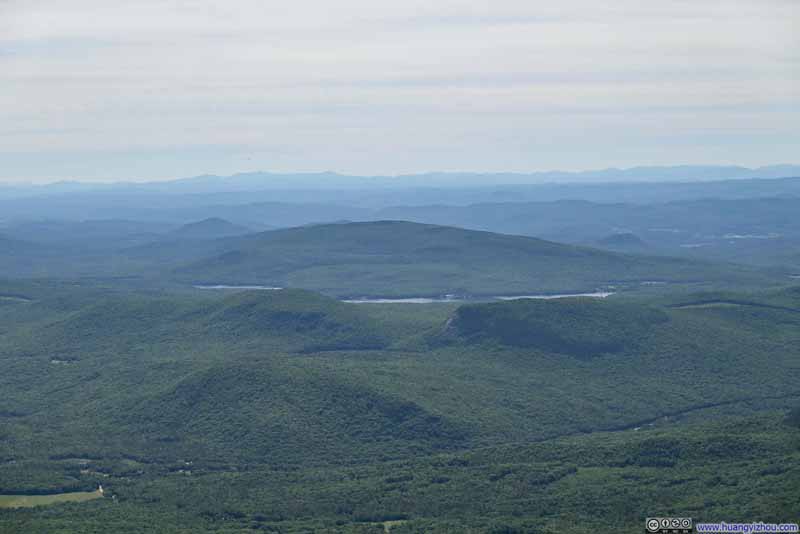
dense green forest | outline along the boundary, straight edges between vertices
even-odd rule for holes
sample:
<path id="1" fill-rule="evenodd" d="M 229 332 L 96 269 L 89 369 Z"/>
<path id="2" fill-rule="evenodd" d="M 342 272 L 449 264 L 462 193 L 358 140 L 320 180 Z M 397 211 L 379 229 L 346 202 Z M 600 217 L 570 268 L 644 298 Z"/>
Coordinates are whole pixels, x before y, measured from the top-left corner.
<path id="1" fill-rule="evenodd" d="M 193 283 L 250 283 L 312 289 L 336 296 L 370 295 L 387 296 L 461 294 L 484 295 L 508 295 L 529 292 L 591 291 L 601 287 L 636 287 L 654 280 L 680 285 L 725 287 L 762 285 L 781 278 L 740 266 L 622 254 L 524 237 L 397 221 L 320 225 L 267 232 L 244 237 L 228 242 L 223 253 L 177 267 L 174 272 L 178 279 Z"/>
<path id="2" fill-rule="evenodd" d="M 19 532 L 339 532 L 593 532 L 595 528 L 637 531 L 647 515 L 688 514 L 697 519 L 788 520 L 800 516 L 800 432 L 797 412 L 800 407 L 800 288 L 668 295 L 525 300 L 479 304 L 349 304 L 303 290 L 233 292 L 128 290 L 82 283 L 4 281 L 0 285 L 0 423 L 0 495 L 29 495 L 104 489 L 103 499 L 33 508 L 0 508 L 0 531 Z"/>
<path id="3" fill-rule="evenodd" d="M 186 288 L 195 285 L 260 285 L 308 289 L 334 296 L 369 297 L 436 296 L 444 295 L 483 296 L 594 291 L 601 288 L 617 290 L 652 289 L 652 284 L 669 284 L 671 290 L 754 288 L 785 285 L 793 271 L 782 268 L 759 269 L 731 263 L 713 263 L 700 259 L 683 259 L 649 255 L 651 250 L 612 251 L 527 237 L 400 221 L 324 224 L 236 235 L 248 229 L 224 221 L 212 219 L 153 235 L 151 226 L 115 221 L 65 225 L 57 231 L 50 231 L 51 225 L 28 225 L 26 232 L 16 231 L 27 240 L 44 233 L 49 237 L 38 242 L 6 238 L 6 247 L 0 247 L 0 277 L 75 279 L 101 284 L 139 288 Z"/>

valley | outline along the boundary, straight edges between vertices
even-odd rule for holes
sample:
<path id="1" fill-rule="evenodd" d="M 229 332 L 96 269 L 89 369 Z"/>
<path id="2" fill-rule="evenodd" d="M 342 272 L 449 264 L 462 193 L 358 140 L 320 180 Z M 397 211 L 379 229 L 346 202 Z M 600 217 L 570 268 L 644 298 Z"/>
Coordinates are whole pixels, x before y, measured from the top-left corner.
<path id="1" fill-rule="evenodd" d="M 184 534 L 188 532 L 251 533 L 591 533 L 604 530 L 639 531 L 643 514 L 689 514 L 696 519 L 796 518 L 800 457 L 800 294 L 791 260 L 793 223 L 786 217 L 792 201 L 728 199 L 744 210 L 775 211 L 756 225 L 733 225 L 727 205 L 694 199 L 671 205 L 606 205 L 566 201 L 405 208 L 375 207 L 360 211 L 361 222 L 330 220 L 282 228 L 307 216 L 295 204 L 280 205 L 281 223 L 259 207 L 223 210 L 231 221 L 204 210 L 204 218 L 147 223 L 117 220 L 7 223 L 0 260 L 0 532 L 99 532 Z M 317 210 L 318 215 L 340 217 L 346 206 Z M 382 219 L 385 214 L 419 221 Z"/>
<path id="2" fill-rule="evenodd" d="M 154 294 L 58 284 L 46 288 L 6 280 L 5 285 L 26 298 L 0 306 L 0 363 L 7 372 L 1 380 L 0 495 L 91 491 L 102 483 L 107 499 L 52 507 L 0 511 L 0 526 L 26 525 L 29 532 L 57 530 L 61 524 L 115 524 L 119 532 L 136 531 L 146 515 L 157 532 L 178 532 L 183 524 L 198 529 L 358 532 L 381 531 L 389 521 L 393 532 L 508 529 L 583 532 L 579 522 L 551 522 L 546 509 L 592 509 L 597 525 L 639 526 L 638 506 L 673 506 L 678 494 L 695 516 L 791 513 L 794 507 L 798 429 L 786 414 L 799 405 L 800 293 L 794 288 L 745 293 L 706 293 L 664 296 L 573 297 L 469 303 L 356 305 L 302 290 L 173 292 Z M 714 490 L 715 504 L 708 504 L 711 460 L 732 489 L 761 472 L 770 472 L 772 501 L 753 504 L 749 492 Z M 479 496 L 490 496 L 483 506 L 463 506 Z M 603 492 L 612 483 L 618 488 L 614 497 Z M 666 486 L 647 482 L 666 475 Z M 702 494 L 706 505 L 690 504 Z"/>

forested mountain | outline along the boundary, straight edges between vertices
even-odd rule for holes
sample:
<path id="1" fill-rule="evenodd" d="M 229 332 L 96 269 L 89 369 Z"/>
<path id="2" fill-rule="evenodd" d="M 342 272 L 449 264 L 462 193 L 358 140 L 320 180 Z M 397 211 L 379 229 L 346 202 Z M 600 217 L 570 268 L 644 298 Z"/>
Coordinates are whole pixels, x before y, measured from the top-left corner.
<path id="1" fill-rule="evenodd" d="M 140 532 L 341 532 L 346 533 L 529 532 L 586 534 L 613 525 L 621 532 L 641 529 L 641 510 L 705 519 L 757 517 L 778 520 L 798 515 L 797 429 L 800 293 L 792 285 L 800 259 L 793 198 L 663 203 L 644 206 L 570 201 L 355 210 L 337 205 L 314 205 L 310 212 L 279 202 L 224 205 L 208 211 L 187 201 L 185 212 L 162 223 L 131 220 L 38 220 L 4 225 L 0 255 L 0 293 L 0 530 L 14 532 Z M 447 296 L 449 302 L 428 304 L 349 304 L 335 298 Z M 608 299 L 566 298 L 499 301 L 495 298 L 600 290 Z M 503 233 L 407 221 L 371 220 L 385 214 L 509 232 Z M 265 231 L 265 226 L 340 219 L 349 212 L 368 221 L 315 224 Z M 194 289 L 198 286 L 262 286 L 262 290 Z"/>
<path id="2" fill-rule="evenodd" d="M 337 182 L 335 174 L 304 175 L 310 180 L 304 185 L 300 176 L 254 173 L 228 177 L 199 177 L 190 179 L 142 184 L 55 184 L 48 186 L 0 188 L 0 225 L 35 220 L 72 220 L 123 219 L 143 221 L 161 221 L 179 225 L 210 217 L 217 217 L 257 229 L 334 221 L 394 218 L 391 212 L 381 213 L 382 209 L 398 207 L 464 206 L 473 204 L 551 202 L 578 200 L 603 204 L 645 205 L 710 199 L 733 200 L 800 197 L 800 172 L 791 167 L 777 173 L 777 178 L 735 179 L 738 174 L 712 173 L 715 181 L 696 181 L 680 178 L 681 170 L 672 173 L 665 169 L 660 180 L 652 180 L 660 174 L 646 174 L 650 179 L 627 182 L 618 180 L 620 171 L 612 171 L 596 183 L 591 180 L 582 182 L 567 174 L 557 180 L 532 180 L 524 175 L 504 174 L 491 175 L 447 173 L 410 177 L 376 178 L 354 177 L 354 181 Z"/>
<path id="3" fill-rule="evenodd" d="M 800 267 L 792 256 L 800 253 L 800 221 L 793 215 L 800 211 L 800 198 L 787 197 L 732 200 L 710 199 L 641 205 L 613 203 L 595 203 L 582 200 L 568 200 L 553 202 L 520 202 L 486 203 L 464 206 L 399 207 L 382 210 L 379 215 L 391 218 L 531 236 L 563 242 L 604 245 L 602 241 L 611 235 L 634 234 L 648 247 L 648 253 L 767 265 Z M 619 243 L 605 243 L 612 250 L 618 249 Z"/>
<path id="4" fill-rule="evenodd" d="M 524 237 L 397 221 L 316 225 L 220 238 L 199 239 L 195 230 L 172 232 L 145 239 L 131 237 L 133 247 L 118 239 L 98 240 L 82 245 L 68 241 L 45 245 L 16 243 L 0 251 L 0 275 L 17 277 L 87 278 L 154 287 L 204 285 L 258 285 L 311 289 L 338 296 L 435 296 L 448 294 L 489 296 L 527 293 L 590 292 L 602 288 L 635 290 L 652 281 L 696 288 L 761 287 L 785 283 L 788 275 L 725 264 L 714 264 L 702 261 L 624 254 Z"/>
<path id="5" fill-rule="evenodd" d="M 630 252 L 645 252 L 648 247 L 647 243 L 633 233 L 616 233 L 595 241 L 595 245 L 601 248 Z"/>
<path id="6" fill-rule="evenodd" d="M 635 285 L 654 280 L 688 284 L 701 284 L 709 282 L 751 284 L 762 277 L 758 272 L 732 266 L 719 266 L 683 260 L 630 256 L 524 237 L 397 221 L 319 225 L 262 233 L 219 244 L 224 253 L 175 269 L 177 277 L 195 284 L 255 284 L 308 288 L 335 295 L 440 295 L 444 294 L 505 295 L 533 292 L 592 291 L 602 286 Z"/>
<path id="7" fill-rule="evenodd" d="M 506 529 L 577 532 L 577 510 L 593 513 L 589 526 L 640 527 L 640 504 L 667 512 L 675 498 L 703 498 L 689 510 L 695 519 L 758 512 L 766 517 L 796 513 L 798 431 L 784 414 L 797 406 L 800 293 L 794 289 L 759 294 L 711 293 L 671 298 L 594 300 L 583 298 L 461 305 L 353 305 L 304 291 L 282 290 L 235 293 L 150 294 L 66 285 L 3 282 L 0 294 L 16 296 L 0 301 L 0 387 L 5 391 L 0 409 L 0 495 L 104 489 L 105 499 L 45 509 L 0 509 L 0 528 L 44 532 L 67 528 L 96 529 L 112 522 L 117 532 L 198 530 L 303 532 L 312 529 L 345 532 L 381 531 L 390 524 L 393 532 Z M 754 500 L 753 473 L 768 472 L 773 504 Z M 726 486 L 713 485 L 709 465 L 725 474 Z M 557 505 L 563 524 L 546 519 Z M 484 506 L 465 506 L 485 492 Z"/>
<path id="8" fill-rule="evenodd" d="M 235 224 L 223 219 L 216 217 L 212 217 L 184 225 L 174 230 L 168 234 L 168 238 L 181 239 L 215 239 L 247 234 L 253 231 L 245 226 Z"/>
<path id="9" fill-rule="evenodd" d="M 800 241 L 794 180 L 672 184 L 562 185 L 435 188 L 350 187 L 337 191 L 245 191 L 263 177 L 237 177 L 241 190 L 209 192 L 226 181 L 212 177 L 156 187 L 99 190 L 65 187 L 58 194 L 1 201 L 0 284 L 0 530 L 4 532 L 151 532 L 418 533 L 422 532 L 575 533 L 640 530 L 643 514 L 684 514 L 699 520 L 763 518 L 778 521 L 798 515 L 798 443 L 800 292 L 792 285 L 800 274 Z M 444 302 L 421 304 L 378 304 L 379 296 L 423 303 L 428 296 Z M 562 293 L 595 293 L 608 298 L 563 297 Z"/>

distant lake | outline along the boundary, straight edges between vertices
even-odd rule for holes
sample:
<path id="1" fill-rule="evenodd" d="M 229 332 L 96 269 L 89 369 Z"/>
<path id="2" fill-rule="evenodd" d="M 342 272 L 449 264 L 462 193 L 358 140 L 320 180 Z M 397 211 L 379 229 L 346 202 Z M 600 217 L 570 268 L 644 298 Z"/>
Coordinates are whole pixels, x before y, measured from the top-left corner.
<path id="1" fill-rule="evenodd" d="M 344 302 L 360 304 L 365 303 L 400 303 L 423 304 L 430 303 L 453 302 L 457 302 L 466 300 L 465 298 L 445 297 L 432 298 L 422 297 L 409 297 L 407 298 L 370 298 L 348 299 L 341 300 Z"/>
<path id="2" fill-rule="evenodd" d="M 773 233 L 767 234 L 725 234 L 722 239 L 776 239 L 781 237 L 781 234 Z"/>
<path id="3" fill-rule="evenodd" d="M 31 302 L 31 299 L 25 297 L 13 295 L 0 295 L 0 300 L 16 302 Z"/>
<path id="4" fill-rule="evenodd" d="M 533 294 L 511 295 L 477 297 L 453 295 L 446 295 L 438 297 L 413 297 L 379 298 L 366 297 L 342 299 L 342 302 L 359 304 L 372 303 L 376 304 L 391 303 L 423 304 L 434 303 L 465 302 L 508 301 L 526 299 L 538 299 L 545 300 L 575 297 L 604 298 L 614 294 L 614 292 L 598 291 L 594 292 L 554 294 Z M 195 289 L 218 290 L 281 290 L 281 287 L 254 285 L 193 285 Z"/>
<path id="5" fill-rule="evenodd" d="M 531 299 L 553 299 L 577 297 L 605 298 L 614 294 L 614 292 L 607 292 L 597 291 L 599 292 L 575 293 L 564 294 L 544 295 L 529 295 L 507 296 L 494 297 L 499 300 L 508 300 Z"/>
<path id="6" fill-rule="evenodd" d="M 255 285 L 194 285 L 193 287 L 196 289 L 202 289 L 223 290 L 227 289 L 234 290 L 279 290 L 284 288 L 278 287 Z"/>
<path id="7" fill-rule="evenodd" d="M 459 302 L 482 301 L 490 301 L 494 300 L 505 301 L 528 299 L 536 299 L 545 300 L 576 297 L 605 298 L 615 293 L 611 292 L 601 292 L 597 292 L 558 294 L 539 294 L 517 295 L 485 297 L 471 297 L 449 296 L 431 298 L 425 297 L 385 298 L 370 298 L 348 299 L 342 301 L 344 302 L 360 304 L 369 303 L 400 303 L 417 304 L 436 303 Z"/>

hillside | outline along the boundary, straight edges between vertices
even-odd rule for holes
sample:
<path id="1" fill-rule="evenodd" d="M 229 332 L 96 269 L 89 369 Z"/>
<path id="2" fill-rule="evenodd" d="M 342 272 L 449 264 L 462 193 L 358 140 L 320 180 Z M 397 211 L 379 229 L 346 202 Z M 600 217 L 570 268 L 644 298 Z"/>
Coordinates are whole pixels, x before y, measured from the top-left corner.
<path id="1" fill-rule="evenodd" d="M 48 271 L 46 264 L 50 262 L 59 262 L 59 255 L 65 250 L 59 246 L 51 246 L 22 240 L 0 234 L 0 276 L 13 276 L 36 277 L 43 275 Z"/>
<path id="2" fill-rule="evenodd" d="M 725 283 L 749 284 L 766 279 L 746 269 L 673 259 L 637 257 L 524 237 L 397 221 L 319 225 L 268 232 L 237 239 L 221 247 L 228 249 L 222 254 L 186 265 L 174 271 L 181 280 L 196 284 L 255 284 L 306 288 L 337 296 L 387 296 L 460 294 L 475 295 L 504 295 L 534 292 L 590 291 L 602 286 L 638 286 L 641 282 L 656 279 L 684 284 Z"/>
<path id="3" fill-rule="evenodd" d="M 800 427 L 800 408 L 795 408 L 787 417 L 787 423 L 796 427 Z"/>
<path id="4" fill-rule="evenodd" d="M 32 239 L 29 243 L 15 234 L 0 253 L 0 276 L 103 279 L 106 283 L 156 287 L 184 284 L 263 285 L 312 289 L 336 296 L 436 296 L 447 294 L 491 296 L 536 293 L 585 292 L 608 286 L 626 290 L 651 281 L 677 283 L 690 289 L 748 288 L 789 282 L 789 275 L 800 273 L 800 231 L 795 230 L 789 213 L 797 206 L 789 199 L 777 203 L 759 200 L 758 213 L 775 213 L 762 225 L 749 229 L 736 218 L 737 209 L 757 209 L 744 201 L 727 206 L 723 214 L 704 215 L 704 202 L 690 208 L 677 207 L 671 216 L 693 230 L 663 227 L 658 209 L 613 205 L 599 207 L 580 202 L 566 202 L 544 208 L 521 203 L 470 207 L 450 223 L 489 227 L 496 231 L 552 236 L 562 244 L 526 237 L 397 221 L 325 224 L 239 235 L 246 227 L 213 218 L 186 225 L 173 232 L 170 225 L 119 220 L 25 224 L 6 228 Z M 646 236 L 647 247 L 640 246 L 626 233 L 617 232 L 597 245 L 606 251 L 590 249 L 574 243 L 594 243 L 619 227 L 618 217 L 628 217 L 640 227 L 636 234 Z M 779 266 L 768 271 L 704 263 L 713 258 L 727 262 Z M 435 210 L 438 218 L 448 220 L 451 209 Z M 284 205 L 287 214 L 303 212 L 295 206 Z M 694 258 L 677 260 L 667 254 Z M 230 209 L 243 217 L 245 210 Z"/>
<path id="5" fill-rule="evenodd" d="M 440 205 L 387 208 L 378 212 L 378 216 L 432 224 L 440 224 L 489 231 L 531 236 L 569 243 L 595 243 L 602 248 L 632 252 L 696 258 L 759 265 L 791 266 L 800 268 L 797 258 L 800 253 L 800 224 L 794 214 L 800 210 L 800 201 L 795 193 L 779 196 L 777 192 L 771 197 L 734 199 L 707 198 L 666 202 L 655 199 L 644 205 L 631 202 L 609 201 L 601 203 L 575 199 L 550 202 L 523 202 L 514 199 L 502 202 L 484 202 L 466 206 L 448 206 Z M 648 244 L 647 249 L 623 248 L 602 241 L 615 234 L 634 234 Z"/>
<path id="6" fill-rule="evenodd" d="M 174 226 L 166 223 L 116 219 L 86 220 L 61 220 L 43 219 L 45 220 L 23 222 L 9 226 L 4 230 L 10 235 L 21 240 L 50 245 L 61 245 L 68 244 L 72 247 L 78 247 L 86 249 L 116 249 L 144 242 L 172 229 Z"/>
<path id="7" fill-rule="evenodd" d="M 43 252 L 45 248 L 33 243 L 16 239 L 0 234 L 0 251 L 10 259 L 12 255 L 22 255 L 32 253 L 38 253 Z"/>
<path id="8" fill-rule="evenodd" d="M 144 296 L 87 295 L 88 301 L 71 298 L 72 306 L 65 308 L 60 299 L 24 297 L 8 305 L 10 314 L 25 313 L 29 320 L 16 324 L 0 315 L 7 329 L 2 341 L 2 363 L 14 373 L 0 380 L 7 397 L 0 414 L 14 414 L 9 421 L 16 430 L 42 423 L 41 417 L 69 417 L 73 423 L 67 428 L 51 427 L 62 445 L 48 445 L 22 433 L 0 447 L 0 452 L 13 455 L 22 446 L 41 458 L 76 455 L 90 457 L 127 455 L 173 462 L 183 455 L 205 458 L 209 465 L 223 461 L 252 462 L 268 454 L 272 462 L 307 462 L 306 454 L 325 460 L 365 458 L 369 455 L 420 449 L 450 448 L 463 439 L 464 431 L 413 403 L 318 369 L 295 365 L 293 355 L 347 351 L 371 352 L 386 347 L 391 339 L 363 309 L 304 291 L 286 291 L 241 293 L 222 299 L 171 298 Z M 58 403 L 47 416 L 39 411 L 48 402 Z M 16 295 L 33 294 L 28 287 L 18 289 Z M 362 436 L 369 436 L 374 445 L 364 444 Z"/>
<path id="9" fill-rule="evenodd" d="M 214 239 L 247 234 L 253 231 L 245 226 L 232 223 L 224 219 L 212 217 L 196 222 L 186 224 L 168 233 L 171 238 L 186 239 Z"/>
<path id="10" fill-rule="evenodd" d="M 569 299 L 537 300 L 527 299 L 510 302 L 461 306 L 457 311 L 444 332 L 442 340 L 451 335 L 469 342 L 499 343 L 506 346 L 534 349 L 586 358 L 633 348 L 648 338 L 654 327 L 670 320 L 662 310 L 638 304 L 607 302 L 584 298 Z"/>
<path id="11" fill-rule="evenodd" d="M 631 233 L 615 233 L 598 240 L 595 246 L 612 250 L 616 250 L 630 252 L 645 252 L 648 247 L 647 243 L 635 234 Z"/>
<path id="12" fill-rule="evenodd" d="M 0 510 L 0 531 L 25 524 L 31 532 L 94 530 L 112 522 L 117 532 L 140 532 L 144 520 L 152 532 L 223 530 L 238 533 L 253 530 L 360 532 L 383 531 L 385 521 L 398 520 L 397 532 L 510 529 L 579 532 L 571 528 L 546 530 L 553 507 L 573 519 L 578 510 L 592 510 L 598 524 L 640 525 L 640 509 L 625 502 L 665 506 L 679 495 L 694 501 L 692 517 L 740 517 L 741 509 L 763 513 L 796 513 L 797 476 L 795 416 L 785 416 L 798 405 L 799 290 L 748 294 L 720 292 L 656 299 L 571 299 L 456 305 L 352 305 L 306 291 L 286 290 L 216 294 L 135 293 L 43 283 L 3 281 L 1 293 L 18 297 L 0 306 L 0 384 L 0 494 L 44 494 L 61 491 L 93 491 L 102 483 L 108 497 L 85 503 L 37 509 Z M 774 502 L 753 504 L 753 477 L 765 472 Z M 491 515 L 466 505 L 485 493 Z M 714 485 L 713 474 L 722 472 L 728 485 Z M 655 476 L 667 486 L 649 483 Z M 614 496 L 606 490 L 616 480 Z"/>

